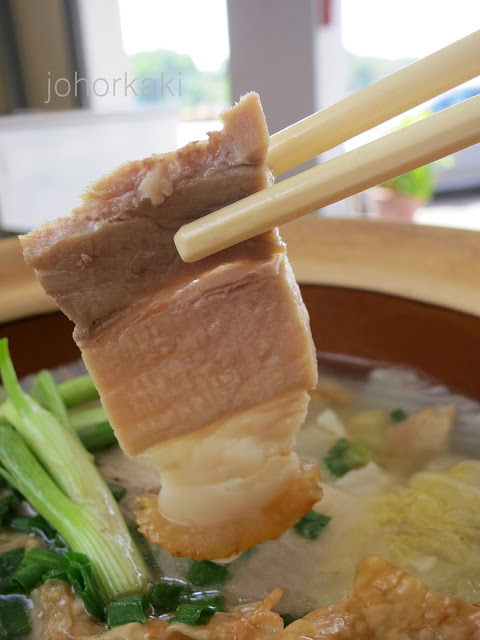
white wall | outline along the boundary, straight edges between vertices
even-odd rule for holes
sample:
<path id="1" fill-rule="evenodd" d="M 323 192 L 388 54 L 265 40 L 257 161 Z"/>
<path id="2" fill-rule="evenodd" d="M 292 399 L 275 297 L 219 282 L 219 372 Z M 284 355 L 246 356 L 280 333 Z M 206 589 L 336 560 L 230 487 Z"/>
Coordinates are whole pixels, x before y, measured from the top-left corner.
<path id="1" fill-rule="evenodd" d="M 78 5 L 85 59 L 86 75 L 89 85 L 89 93 L 88 98 L 90 107 L 96 111 L 107 112 L 129 110 L 134 103 L 134 95 L 129 89 L 125 90 L 125 74 L 128 74 L 128 60 L 123 47 L 119 7 L 118 0 L 79 0 Z M 99 81 L 95 88 L 98 95 L 94 92 L 92 85 L 100 77 L 109 82 L 109 89 L 105 96 L 101 95 L 105 92 L 106 86 L 105 82 Z M 114 96 L 112 84 L 114 78 L 121 78 L 121 82 L 117 82 Z"/>
<path id="2" fill-rule="evenodd" d="M 253 90 L 259 91 L 271 135 L 315 111 L 314 40 L 315 21 L 314 12 L 314 2 L 307 0 L 227 0 L 231 61 L 231 71 L 233 98 L 236 102 L 241 95 Z"/>

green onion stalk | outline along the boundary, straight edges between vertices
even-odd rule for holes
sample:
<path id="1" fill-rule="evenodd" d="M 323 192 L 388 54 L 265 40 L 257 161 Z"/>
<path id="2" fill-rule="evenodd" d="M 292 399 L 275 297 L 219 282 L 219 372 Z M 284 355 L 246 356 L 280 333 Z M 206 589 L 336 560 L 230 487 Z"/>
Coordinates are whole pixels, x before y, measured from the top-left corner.
<path id="1" fill-rule="evenodd" d="M 67 408 L 71 408 L 83 404 L 99 400 L 99 395 L 92 380 L 89 375 L 86 375 L 68 380 L 58 384 L 57 388 L 60 395 Z"/>
<path id="2" fill-rule="evenodd" d="M 21 389 L 8 351 L 8 340 L 0 339 L 0 371 L 9 399 L 3 406 L 3 416 L 14 426 L 0 426 L 0 472 L 62 536 L 73 551 L 86 554 L 91 559 L 93 576 L 106 601 L 110 601 L 122 595 L 146 590 L 150 576 L 142 556 L 134 544 L 115 500 L 73 427 L 67 428 L 53 415 Z"/>

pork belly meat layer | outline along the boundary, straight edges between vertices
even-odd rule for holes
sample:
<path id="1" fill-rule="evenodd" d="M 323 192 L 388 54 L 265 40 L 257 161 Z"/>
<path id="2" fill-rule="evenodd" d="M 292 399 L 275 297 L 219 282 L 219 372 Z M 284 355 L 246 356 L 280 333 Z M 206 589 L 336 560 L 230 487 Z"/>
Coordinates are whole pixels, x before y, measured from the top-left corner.
<path id="1" fill-rule="evenodd" d="M 88 332 L 93 323 L 104 323 L 112 313 L 125 308 L 145 295 L 166 286 L 176 287 L 197 278 L 215 266 L 241 259 L 255 260 L 267 258 L 280 248 L 276 234 L 268 233 L 193 264 L 183 263 L 175 247 L 172 237 L 181 226 L 227 204 L 266 187 L 274 181 L 265 161 L 269 138 L 257 95 L 249 94 L 237 105 L 221 116 L 225 126 L 222 131 L 209 133 L 209 141 L 193 142 L 178 151 L 124 164 L 92 185 L 83 197 L 83 204 L 68 217 L 46 223 L 35 231 L 21 238 L 25 261 L 33 267 L 44 289 L 78 328 Z"/>
<path id="2" fill-rule="evenodd" d="M 156 516 L 150 507 L 151 521 L 172 531 L 172 540 L 163 544 L 177 555 L 189 554 L 174 534 L 175 526 L 190 527 L 189 545 L 205 536 L 209 524 L 199 514 L 197 532 L 186 508 L 202 490 L 205 497 L 235 486 L 228 509 L 212 512 L 211 529 L 227 522 L 240 528 L 246 514 L 240 479 L 250 488 L 249 518 L 269 513 L 281 495 L 304 490 L 305 498 L 281 510 L 283 524 L 263 538 L 280 535 L 320 497 L 317 474 L 305 469 L 291 451 L 294 435 L 303 421 L 306 408 L 305 391 L 315 386 L 317 378 L 315 354 L 307 314 L 277 230 L 269 232 L 193 264 L 183 263 L 176 251 L 172 237 L 183 224 L 269 185 L 273 180 L 266 163 L 269 136 L 258 96 L 250 94 L 222 116 L 224 131 L 211 133 L 208 141 L 191 143 L 177 152 L 125 164 L 92 186 L 71 216 L 48 224 L 22 238 L 25 260 L 34 267 L 43 286 L 76 325 L 74 334 L 121 446 L 129 455 L 148 454 L 169 483 L 169 495 L 181 495 L 183 500 L 168 500 L 170 513 L 163 513 L 160 498 Z M 232 464 L 229 472 L 215 475 L 200 487 L 183 463 L 173 474 L 164 467 L 173 440 L 186 443 L 193 433 L 202 438 L 223 438 L 236 422 L 251 429 L 240 436 L 251 448 L 251 459 L 264 460 L 254 469 L 245 455 L 244 466 Z M 271 433 L 271 406 L 289 397 L 289 440 L 281 448 L 262 432 Z M 265 482 L 258 487 L 253 479 L 261 466 L 279 470 L 278 491 L 265 493 Z M 238 535 L 231 534 L 231 542 L 222 540 L 222 551 L 238 552 Z M 206 456 L 205 467 L 213 462 Z M 217 557 L 211 548 L 208 557 Z"/>
<path id="3" fill-rule="evenodd" d="M 102 402 L 114 425 L 122 447 L 129 455 L 137 455 L 161 441 L 189 433 L 232 414 L 253 407 L 293 389 L 307 389 L 315 379 L 315 364 L 312 356 L 307 316 L 285 255 L 281 252 L 263 261 L 240 261 L 221 265 L 179 289 L 156 292 L 133 305 L 113 322 L 83 338 L 76 334 L 85 362 L 102 394 Z"/>

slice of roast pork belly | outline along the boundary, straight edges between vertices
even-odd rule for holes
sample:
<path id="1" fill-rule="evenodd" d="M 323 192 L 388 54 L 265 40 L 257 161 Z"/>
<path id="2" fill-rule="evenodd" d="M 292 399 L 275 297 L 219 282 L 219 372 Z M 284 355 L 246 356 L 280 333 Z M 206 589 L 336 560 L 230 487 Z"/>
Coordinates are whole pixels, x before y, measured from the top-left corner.
<path id="1" fill-rule="evenodd" d="M 305 416 L 308 400 L 306 390 L 316 387 L 317 375 L 315 354 L 307 315 L 282 242 L 276 229 L 195 263 L 183 264 L 176 251 L 172 237 L 181 225 L 269 185 L 273 180 L 265 161 L 270 138 L 257 94 L 250 94 L 221 116 L 225 129 L 209 134 L 209 141 L 192 143 L 177 152 L 125 164 L 92 186 L 71 216 L 48 224 L 22 238 L 25 258 L 35 269 L 44 288 L 76 325 L 74 336 L 121 445 L 127 455 L 145 455 L 158 466 L 163 487 L 159 497 L 146 496 L 136 517 L 147 536 L 177 555 L 214 559 L 237 553 L 264 540 L 277 537 L 300 518 L 321 496 L 316 468 L 299 462 L 291 447 Z"/>
<path id="2" fill-rule="evenodd" d="M 268 258 L 279 249 L 279 241 L 274 233 L 267 233 L 194 264 L 183 263 L 173 242 L 173 236 L 182 225 L 270 185 L 274 180 L 266 164 L 266 154 L 269 138 L 258 96 L 250 93 L 236 106 L 222 114 L 224 130 L 210 133 L 208 141 L 193 142 L 178 151 L 124 164 L 92 185 L 83 197 L 83 204 L 66 217 L 47 223 L 21 239 L 25 259 L 34 269 L 44 289 L 79 329 L 86 333 L 95 324 L 105 324 L 114 313 L 127 308 L 145 295 L 168 286 L 175 288 L 192 281 L 216 266 L 238 260 L 255 260 Z"/>

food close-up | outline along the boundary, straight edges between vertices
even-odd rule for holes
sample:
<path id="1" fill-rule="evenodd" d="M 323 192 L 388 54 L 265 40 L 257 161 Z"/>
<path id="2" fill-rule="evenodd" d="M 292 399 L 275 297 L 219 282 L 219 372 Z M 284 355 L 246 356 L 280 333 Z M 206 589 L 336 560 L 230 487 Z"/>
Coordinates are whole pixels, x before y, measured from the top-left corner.
<path id="1" fill-rule="evenodd" d="M 480 636 L 480 158 L 480 31 L 471 30 L 480 13 L 473 3 L 439 14 L 436 33 L 406 36 L 392 28 L 389 42 L 375 36 L 372 13 L 381 21 L 386 3 L 367 0 L 361 18 L 354 0 L 325 0 L 299 7 L 287 0 L 211 0 L 200 5 L 190 0 L 110 0 L 106 3 L 9 0 L 0 11 L 3 47 L 0 51 L 0 638 L 32 640 L 476 640 Z M 279 60 L 298 69 L 290 91 L 275 67 Z M 371 37 L 368 46 L 353 35 L 361 26 Z"/>

